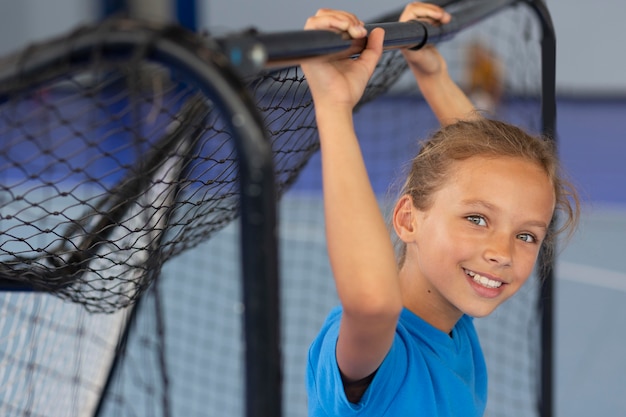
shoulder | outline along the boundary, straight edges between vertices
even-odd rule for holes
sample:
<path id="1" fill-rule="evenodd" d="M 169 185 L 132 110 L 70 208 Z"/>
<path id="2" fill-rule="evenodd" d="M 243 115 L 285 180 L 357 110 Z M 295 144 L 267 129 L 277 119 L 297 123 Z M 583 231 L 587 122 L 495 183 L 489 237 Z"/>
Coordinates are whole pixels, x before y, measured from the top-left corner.
<path id="1" fill-rule="evenodd" d="M 330 311 L 326 317 L 318 333 L 318 339 L 325 336 L 328 332 L 332 332 L 336 328 L 338 329 L 340 323 L 343 310 L 341 306 L 337 306 Z"/>
<path id="2" fill-rule="evenodd" d="M 330 355 L 331 353 L 333 358 L 336 342 L 339 332 L 339 327 L 342 311 L 341 307 L 336 307 L 329 312 L 316 337 L 311 344 L 309 351 L 309 363 L 315 365 L 322 357 Z"/>

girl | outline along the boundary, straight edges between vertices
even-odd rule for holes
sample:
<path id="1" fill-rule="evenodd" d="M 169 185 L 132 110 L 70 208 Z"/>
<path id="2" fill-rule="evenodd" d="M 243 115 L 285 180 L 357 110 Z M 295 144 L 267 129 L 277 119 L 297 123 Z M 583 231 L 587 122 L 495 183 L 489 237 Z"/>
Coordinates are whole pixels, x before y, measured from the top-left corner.
<path id="1" fill-rule="evenodd" d="M 559 177 L 557 160 L 549 142 L 535 138 L 510 125 L 481 118 L 458 86 L 449 77 L 445 62 L 433 47 L 403 52 L 421 90 L 442 126 L 415 158 L 403 192 L 393 210 L 392 225 L 402 245 L 398 261 L 387 228 L 368 178 L 353 126 L 352 113 L 382 53 L 383 30 L 379 28 L 369 33 L 367 46 L 358 59 L 314 60 L 302 64 L 315 104 L 321 146 L 327 242 L 332 269 L 341 306 L 331 313 L 310 349 L 307 376 L 309 416 L 481 416 L 485 410 L 487 387 L 486 367 L 473 324 L 473 318 L 486 316 L 520 289 L 530 275 L 542 245 L 550 247 L 554 234 L 551 224 L 556 210 L 565 212 L 564 229 L 572 229 L 577 217 L 578 203 L 567 184 Z M 307 21 L 305 28 L 344 31 L 354 38 L 367 36 L 362 22 L 353 14 L 324 8 Z M 451 16 L 435 5 L 412 3 L 405 8 L 400 20 L 425 19 L 445 25 Z"/>

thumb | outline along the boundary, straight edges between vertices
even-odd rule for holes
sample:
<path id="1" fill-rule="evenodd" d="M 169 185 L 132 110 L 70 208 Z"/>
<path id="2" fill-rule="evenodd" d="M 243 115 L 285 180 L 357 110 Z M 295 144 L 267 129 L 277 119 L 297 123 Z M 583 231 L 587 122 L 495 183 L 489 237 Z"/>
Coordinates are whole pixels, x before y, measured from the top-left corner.
<path id="1" fill-rule="evenodd" d="M 373 72 L 373 69 L 377 63 L 381 56 L 383 51 L 384 34 L 384 29 L 380 28 L 375 28 L 369 33 L 367 40 L 366 48 L 361 52 L 360 59 L 369 66 L 371 66 Z"/>

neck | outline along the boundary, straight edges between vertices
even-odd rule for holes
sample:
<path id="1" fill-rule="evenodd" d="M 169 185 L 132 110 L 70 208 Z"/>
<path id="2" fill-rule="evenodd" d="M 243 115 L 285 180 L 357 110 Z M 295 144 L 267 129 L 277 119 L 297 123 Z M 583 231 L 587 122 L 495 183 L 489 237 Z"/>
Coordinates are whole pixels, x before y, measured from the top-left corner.
<path id="1" fill-rule="evenodd" d="M 403 267 L 400 271 L 400 284 L 404 307 L 406 308 L 436 328 L 449 335 L 463 313 L 451 304 L 417 271 L 413 271 L 409 268 Z"/>

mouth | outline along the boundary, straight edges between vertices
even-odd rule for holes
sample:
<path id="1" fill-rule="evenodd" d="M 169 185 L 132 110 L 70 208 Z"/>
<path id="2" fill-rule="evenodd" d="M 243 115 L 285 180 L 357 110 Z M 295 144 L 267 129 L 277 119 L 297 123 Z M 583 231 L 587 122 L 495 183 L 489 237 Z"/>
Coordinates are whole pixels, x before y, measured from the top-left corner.
<path id="1" fill-rule="evenodd" d="M 473 281 L 478 284 L 487 288 L 493 289 L 498 288 L 502 286 L 503 282 L 491 279 L 483 276 L 470 270 L 463 268 L 465 274 L 472 278 Z"/>

